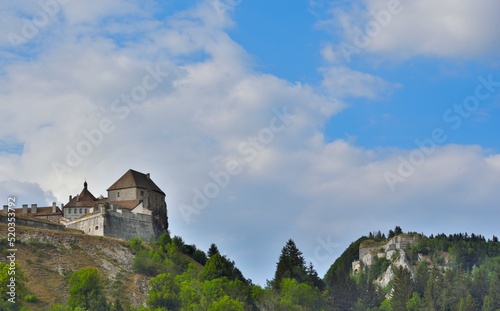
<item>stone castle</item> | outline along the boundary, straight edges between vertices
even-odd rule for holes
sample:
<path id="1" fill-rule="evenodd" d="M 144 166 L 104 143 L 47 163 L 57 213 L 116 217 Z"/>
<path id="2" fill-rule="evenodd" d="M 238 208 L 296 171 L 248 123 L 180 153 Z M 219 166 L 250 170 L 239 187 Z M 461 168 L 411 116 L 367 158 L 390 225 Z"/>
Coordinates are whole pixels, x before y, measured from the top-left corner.
<path id="1" fill-rule="evenodd" d="M 375 258 L 386 257 L 391 258 L 392 254 L 398 250 L 402 250 L 408 246 L 413 246 L 417 245 L 420 238 L 420 234 L 401 234 L 391 238 L 387 241 L 383 243 L 376 243 L 370 240 L 365 241 L 360 244 L 359 251 L 359 260 L 352 262 L 352 271 L 356 273 L 365 267 L 370 266 Z"/>
<path id="2" fill-rule="evenodd" d="M 75 196 L 69 196 L 69 202 L 58 207 L 55 202 L 50 207 L 39 207 L 33 203 L 30 208 L 26 204 L 16 210 L 16 214 L 22 217 L 40 221 L 60 223 L 67 228 L 80 230 L 86 234 L 111 237 L 129 240 L 133 238 L 138 237 L 145 241 L 154 239 L 168 230 L 167 206 L 165 199 L 165 194 L 152 180 L 149 173 L 145 174 L 130 169 L 107 189 L 108 198 L 101 196 L 97 198 L 88 190 L 88 182 L 84 182 L 83 190 Z M 3 215 L 7 214 L 8 207 L 4 204 Z"/>

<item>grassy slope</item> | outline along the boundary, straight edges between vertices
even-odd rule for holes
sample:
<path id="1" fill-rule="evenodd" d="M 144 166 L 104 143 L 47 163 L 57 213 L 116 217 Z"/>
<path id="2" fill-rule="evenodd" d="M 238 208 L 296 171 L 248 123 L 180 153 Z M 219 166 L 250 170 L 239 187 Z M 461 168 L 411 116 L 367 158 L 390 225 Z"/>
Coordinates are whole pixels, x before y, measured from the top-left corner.
<path id="1" fill-rule="evenodd" d="M 111 302 L 119 298 L 123 304 L 129 303 L 136 306 L 144 302 L 147 295 L 147 277 L 132 272 L 131 267 L 133 255 L 128 246 L 127 242 L 111 238 L 90 236 L 75 232 L 71 233 L 25 227 L 16 227 L 17 249 L 16 260 L 23 274 L 27 277 L 26 286 L 29 292 L 35 294 L 39 301 L 33 304 L 28 304 L 29 310 L 42 310 L 55 303 L 66 303 L 68 296 L 68 279 L 73 272 L 84 267 L 94 267 L 98 268 L 105 281 L 106 295 Z M 0 238 L 4 238 L 8 227 L 4 224 L 0 224 Z M 0 260 L 5 260 L 5 247 L 2 247 Z"/>

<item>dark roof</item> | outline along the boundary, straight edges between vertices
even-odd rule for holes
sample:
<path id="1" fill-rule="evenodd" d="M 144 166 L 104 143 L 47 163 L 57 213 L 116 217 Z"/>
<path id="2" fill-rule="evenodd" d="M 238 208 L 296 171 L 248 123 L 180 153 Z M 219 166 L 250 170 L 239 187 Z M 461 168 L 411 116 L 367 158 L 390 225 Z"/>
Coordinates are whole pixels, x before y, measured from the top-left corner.
<path id="1" fill-rule="evenodd" d="M 107 190 L 107 191 L 123 189 L 130 188 L 136 188 L 151 189 L 160 193 L 165 194 L 151 179 L 149 175 L 139 172 L 130 169 L 120 178 L 111 186 Z"/>
<path id="2" fill-rule="evenodd" d="M 80 194 L 72 198 L 64 207 L 94 207 L 98 205 L 99 200 L 95 198 L 95 196 L 88 190 L 87 186 L 87 182 L 85 181 L 83 190 L 82 190 Z"/>

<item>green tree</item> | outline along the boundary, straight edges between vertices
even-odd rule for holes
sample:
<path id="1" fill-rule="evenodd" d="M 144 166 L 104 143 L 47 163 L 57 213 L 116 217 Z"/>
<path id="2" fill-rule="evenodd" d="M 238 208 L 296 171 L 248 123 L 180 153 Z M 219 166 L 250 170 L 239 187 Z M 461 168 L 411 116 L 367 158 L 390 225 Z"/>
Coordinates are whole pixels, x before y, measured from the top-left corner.
<path id="1" fill-rule="evenodd" d="M 418 293 L 417 292 L 413 292 L 413 296 L 411 298 L 406 304 L 406 310 L 409 311 L 416 311 L 423 310 L 424 305 Z"/>
<path id="2" fill-rule="evenodd" d="M 458 311 L 470 311 L 475 310 L 475 307 L 473 299 L 471 294 L 468 294 L 464 299 L 463 296 L 460 300 Z"/>
<path id="3" fill-rule="evenodd" d="M 231 280 L 238 279 L 246 283 L 247 282 L 238 268 L 236 268 L 235 263 L 226 258 L 226 256 L 223 256 L 218 253 L 216 253 L 209 258 L 206 264 L 200 274 L 200 278 L 203 280 L 210 280 L 219 278 L 226 277 Z"/>
<path id="4" fill-rule="evenodd" d="M 414 290 L 422 297 L 423 297 L 425 289 L 426 288 L 429 277 L 429 264 L 425 261 L 419 261 L 415 270 L 414 285 Z"/>
<path id="5" fill-rule="evenodd" d="M 19 265 L 15 264 L 15 269 L 10 269 L 10 265 L 6 263 L 0 262 L 0 310 L 20 310 L 23 304 L 23 299 L 27 293 L 24 283 L 26 279 L 22 273 Z M 16 295 L 13 297 L 9 294 L 12 282 L 15 286 L 15 291 L 11 291 Z"/>
<path id="6" fill-rule="evenodd" d="M 443 283 L 441 274 L 437 270 L 433 269 L 428 280 L 426 288 L 424 292 L 424 296 L 426 305 L 428 311 L 436 311 L 441 310 L 442 302 Z"/>
<path id="7" fill-rule="evenodd" d="M 413 290 L 413 286 L 411 278 L 411 273 L 404 267 L 400 266 L 395 272 L 393 290 L 391 297 L 391 306 L 394 311 L 406 311 L 406 305 L 408 301 L 412 296 Z"/>
<path id="8" fill-rule="evenodd" d="M 308 280 L 304 257 L 303 257 L 301 252 L 296 246 L 293 240 L 289 239 L 286 244 L 283 248 L 277 264 L 277 267 L 274 278 L 271 283 L 275 289 L 279 288 L 281 281 L 285 278 L 291 278 L 296 280 L 300 283 Z"/>
<path id="9" fill-rule="evenodd" d="M 491 274 L 491 281 L 489 293 L 488 295 L 493 302 L 492 306 L 494 311 L 500 309 L 500 279 L 497 272 L 493 271 Z"/>
<path id="10" fill-rule="evenodd" d="M 104 311 L 108 310 L 106 301 L 103 292 L 103 288 L 100 276 L 98 270 L 95 268 L 82 268 L 72 274 L 69 280 L 69 287 L 70 285 L 69 293 L 68 306 L 73 309 L 80 307 L 88 311 Z"/>
<path id="11" fill-rule="evenodd" d="M 243 311 L 244 309 L 244 304 L 238 300 L 232 298 L 226 295 L 219 300 L 211 304 L 208 310 L 209 311 Z"/>
<path id="12" fill-rule="evenodd" d="M 180 307 L 180 303 L 178 295 L 179 293 L 179 289 L 175 281 L 175 278 L 169 273 L 162 273 L 157 276 L 149 281 L 149 288 L 148 297 L 146 303 L 151 309 L 158 308 L 165 308 L 168 310 L 175 310 Z"/>
<path id="13" fill-rule="evenodd" d="M 487 295 L 484 299 L 482 309 L 482 311 L 496 311 L 495 306 L 495 302 L 491 296 Z"/>
<path id="14" fill-rule="evenodd" d="M 306 309 L 313 310 L 320 310 L 325 306 L 321 296 L 321 292 L 316 288 L 309 285 L 305 283 L 299 283 L 297 280 L 288 278 L 283 278 L 280 285 L 280 291 L 279 295 L 280 303 L 281 310 L 302 310 Z"/>
<path id="15" fill-rule="evenodd" d="M 481 267 L 482 268 L 474 268 L 472 272 L 472 287 L 471 292 L 475 307 L 476 306 L 481 307 L 483 303 L 484 297 L 488 294 L 489 288 L 489 284 L 485 268 Z"/>
<path id="16" fill-rule="evenodd" d="M 208 258 L 209 258 L 215 255 L 215 254 L 219 254 L 219 251 L 217 247 L 213 242 L 210 246 L 207 254 Z"/>

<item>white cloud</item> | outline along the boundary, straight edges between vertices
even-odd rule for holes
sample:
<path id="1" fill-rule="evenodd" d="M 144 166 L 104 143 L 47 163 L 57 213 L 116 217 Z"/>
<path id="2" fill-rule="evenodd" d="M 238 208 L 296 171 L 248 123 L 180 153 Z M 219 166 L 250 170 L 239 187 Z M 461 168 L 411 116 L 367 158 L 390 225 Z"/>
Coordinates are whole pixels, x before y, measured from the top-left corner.
<path id="1" fill-rule="evenodd" d="M 500 36 L 497 30 L 500 25 L 496 14 L 500 9 L 500 3 L 488 0 L 473 1 L 431 0 L 412 1 L 386 0 L 364 1 L 363 7 L 356 6 L 332 9 L 330 17 L 319 24 L 325 28 L 340 27 L 342 32 L 334 50 L 341 55 L 342 43 L 346 43 L 359 50 L 355 53 L 371 52 L 390 58 L 405 58 L 422 55 L 427 56 L 468 58 L 487 55 L 492 56 L 496 54 L 500 45 Z M 394 12 L 386 14 L 380 12 Z"/>
<path id="2" fill-rule="evenodd" d="M 150 27 L 145 38 L 120 40 L 108 36 L 108 32 L 68 24 L 63 36 L 55 38 L 41 53 L 28 60 L 20 59 L 3 66 L 0 87 L 3 121 L 0 125 L 0 132 L 25 146 L 22 155 L 0 153 L 0 195 L 32 193 L 20 203 L 45 203 L 57 198 L 58 203 L 66 203 L 69 195 L 81 191 L 85 177 L 94 195 L 105 194 L 106 189 L 129 168 L 151 173 L 153 179 L 166 193 L 172 232 L 204 249 L 214 242 L 235 261 L 247 276 L 261 283 L 272 276 L 280 249 L 289 237 L 294 238 L 307 257 L 312 257 L 317 238 L 331 235 L 336 242 L 346 246 L 351 240 L 374 229 L 393 228 L 397 223 L 410 230 L 466 230 L 486 234 L 498 226 L 494 221 L 500 180 L 498 155 L 488 155 L 479 147 L 443 146 L 392 193 L 384 178 L 384 172 L 398 169 L 398 157 L 411 151 L 389 149 L 371 150 L 363 149 L 341 140 L 325 143 L 322 130 L 326 122 L 343 108 L 341 97 L 380 98 L 398 86 L 380 78 L 343 67 L 323 68 L 324 80 L 322 86 L 295 83 L 257 72 L 251 67 L 248 54 L 224 32 L 231 22 L 220 18 L 212 7 L 206 3 L 171 17 L 164 24 L 149 16 L 137 21 L 139 29 Z M 195 188 L 202 189 L 211 179 L 210 174 L 222 170 L 229 159 L 239 161 L 242 169 L 196 218 L 196 225 L 186 224 L 179 209 L 180 205 L 192 203 Z M 111 110 L 112 102 L 142 83 L 148 67 L 165 64 L 169 75 L 121 120 L 121 112 Z M 82 132 L 97 129 L 102 118 L 109 118 L 114 126 L 81 162 L 59 180 L 52 167 L 54 160 L 66 165 L 67 147 L 76 149 L 79 143 L 89 139 Z M 285 109 L 294 118 L 252 159 L 239 151 L 239 146 L 269 127 L 275 109 Z M 471 206 L 492 214 L 486 224 L 468 223 Z M 339 249 L 326 260 L 317 263 L 322 274 L 343 249 Z M 93 23 L 99 23 L 83 11 L 80 17 L 71 18 L 82 23 L 89 17 Z M 112 15 L 115 7 L 106 7 L 97 16 Z M 454 214 L 454 223 L 439 224 L 449 219 Z"/>
<path id="3" fill-rule="evenodd" d="M 344 66 L 330 67 L 322 68 L 321 71 L 323 73 L 324 77 L 322 84 L 324 88 L 328 90 L 332 95 L 341 98 L 347 97 L 356 98 L 363 98 L 376 99 L 387 96 L 392 91 L 400 87 L 400 85 L 395 83 L 390 83 L 379 77 L 371 75 L 367 73 L 356 71 Z"/>

